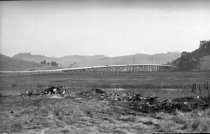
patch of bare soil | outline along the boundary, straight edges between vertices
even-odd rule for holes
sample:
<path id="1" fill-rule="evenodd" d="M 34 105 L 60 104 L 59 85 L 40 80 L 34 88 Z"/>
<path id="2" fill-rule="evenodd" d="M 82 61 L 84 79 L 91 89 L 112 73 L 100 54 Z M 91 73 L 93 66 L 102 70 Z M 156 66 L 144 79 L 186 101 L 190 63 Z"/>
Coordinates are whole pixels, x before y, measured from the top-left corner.
<path id="1" fill-rule="evenodd" d="M 96 89 L 79 93 L 68 93 L 58 88 L 54 87 L 53 88 L 49 88 L 41 92 L 27 92 L 21 95 L 15 96 L 0 97 L 0 133 L 50 133 L 74 134 L 101 133 L 128 134 L 143 133 L 166 132 L 210 132 L 210 111 L 204 100 L 199 100 L 199 102 L 195 99 L 186 98 L 182 100 L 163 101 L 159 101 L 154 97 L 143 98 L 140 94 L 108 94 L 104 90 Z M 186 106 L 187 111 L 181 107 Z M 179 110 L 177 110 L 177 106 L 181 106 Z M 168 111 L 164 110 L 168 108 Z"/>

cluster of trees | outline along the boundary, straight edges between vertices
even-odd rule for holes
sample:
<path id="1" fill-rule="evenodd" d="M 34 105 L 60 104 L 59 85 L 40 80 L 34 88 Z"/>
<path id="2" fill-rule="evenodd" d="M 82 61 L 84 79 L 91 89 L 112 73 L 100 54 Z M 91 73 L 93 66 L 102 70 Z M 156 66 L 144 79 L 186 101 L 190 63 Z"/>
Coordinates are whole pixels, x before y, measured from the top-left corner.
<path id="1" fill-rule="evenodd" d="M 48 62 L 45 60 L 44 60 L 39 63 L 46 65 L 53 66 L 57 67 L 58 65 L 59 64 L 54 61 Z"/>
<path id="2" fill-rule="evenodd" d="M 210 47 L 210 40 L 208 41 L 202 40 L 204 41 L 200 41 L 200 49 L 205 48 L 206 48 Z"/>
<path id="3" fill-rule="evenodd" d="M 187 55 L 182 56 L 178 63 L 178 66 L 179 70 L 186 70 L 199 69 L 199 66 L 200 60 L 198 56 L 190 54 L 185 54 Z"/>

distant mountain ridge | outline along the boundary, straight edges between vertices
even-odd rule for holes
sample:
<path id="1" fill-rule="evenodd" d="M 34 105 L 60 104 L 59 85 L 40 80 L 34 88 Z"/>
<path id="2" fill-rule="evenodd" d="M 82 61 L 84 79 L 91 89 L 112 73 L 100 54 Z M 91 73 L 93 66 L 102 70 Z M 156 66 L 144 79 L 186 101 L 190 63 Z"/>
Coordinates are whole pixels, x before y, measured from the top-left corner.
<path id="1" fill-rule="evenodd" d="M 103 55 L 85 56 L 76 55 L 72 55 L 61 57 L 47 57 L 43 55 L 33 55 L 29 53 L 21 53 L 17 54 L 12 58 L 19 59 L 39 63 L 44 60 L 49 61 L 55 61 L 60 65 L 58 66 L 67 67 L 80 67 L 99 66 L 113 65 L 132 64 L 166 64 L 171 61 L 176 59 L 181 56 L 181 53 L 179 52 L 170 52 L 166 53 L 161 53 L 152 55 L 144 54 L 139 54 L 123 56 L 113 57 L 108 57 Z"/>

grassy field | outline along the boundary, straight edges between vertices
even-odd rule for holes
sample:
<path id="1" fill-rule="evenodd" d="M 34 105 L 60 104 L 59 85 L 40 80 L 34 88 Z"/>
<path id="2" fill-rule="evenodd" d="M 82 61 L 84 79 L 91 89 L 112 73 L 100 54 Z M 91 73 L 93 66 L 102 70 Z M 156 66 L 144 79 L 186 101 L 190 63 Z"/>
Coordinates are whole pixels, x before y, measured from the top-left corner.
<path id="1" fill-rule="evenodd" d="M 191 87 L 193 83 L 203 83 L 210 82 L 210 72 L 149 72 L 129 73 L 107 74 L 69 74 L 60 72 L 58 73 L 40 74 L 16 74 L 0 75 L 0 91 L 2 96 L 11 95 L 6 97 L 0 97 L 0 133 L 40 133 L 83 134 L 101 133 L 104 134 L 134 134 L 138 133 L 171 132 L 210 132 L 210 109 L 202 110 L 196 110 L 189 112 L 176 111 L 176 113 L 171 114 L 162 112 L 150 113 L 143 113 L 136 111 L 130 109 L 124 105 L 113 104 L 106 100 L 101 101 L 94 98 L 87 98 L 78 96 L 74 96 L 76 92 L 82 92 L 94 88 L 101 88 L 109 94 L 114 92 L 120 94 L 126 92 L 140 93 L 144 96 L 157 96 L 164 99 L 196 95 L 191 93 Z M 67 96 L 60 98 L 52 98 L 48 95 L 29 96 L 17 95 L 32 90 L 41 90 L 53 85 L 56 86 L 63 86 L 68 92 Z"/>
<path id="2" fill-rule="evenodd" d="M 49 86 L 57 86 L 59 85 L 65 87 L 70 90 L 81 90 L 93 88 L 119 88 L 141 90 L 145 90 L 149 91 L 149 90 L 166 88 L 185 89 L 191 89 L 193 83 L 198 83 L 196 84 L 210 82 L 210 72 L 149 72 L 127 73 L 101 74 L 72 74 L 60 72 L 55 73 L 37 74 L 30 75 L 32 74 L 23 74 L 25 75 L 18 74 L 11 74 L 7 75 L 3 74 L 0 74 L 0 93 L 4 95 L 15 94 L 22 93 L 28 90 L 37 90 L 45 88 Z"/>

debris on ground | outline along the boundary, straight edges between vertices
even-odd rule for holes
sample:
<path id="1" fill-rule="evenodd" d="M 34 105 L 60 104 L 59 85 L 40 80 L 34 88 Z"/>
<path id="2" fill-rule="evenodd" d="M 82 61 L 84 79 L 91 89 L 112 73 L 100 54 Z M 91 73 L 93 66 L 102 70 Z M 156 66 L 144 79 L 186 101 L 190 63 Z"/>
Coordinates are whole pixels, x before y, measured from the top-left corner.
<path id="1" fill-rule="evenodd" d="M 52 86 L 53 87 L 50 87 L 44 90 L 43 93 L 46 94 L 63 94 L 63 92 L 61 88 Z"/>
<path id="2" fill-rule="evenodd" d="M 25 94 L 27 96 L 36 95 L 40 95 L 42 93 L 40 93 L 35 90 L 31 91 L 26 91 Z"/>
<path id="3" fill-rule="evenodd" d="M 91 90 L 79 93 L 78 96 L 87 98 L 91 99 L 89 98 L 96 98 L 100 100 L 104 100 L 104 99 L 108 98 L 108 94 L 104 91 L 100 89 L 93 89 Z"/>
<path id="4" fill-rule="evenodd" d="M 52 95 L 62 95 L 66 94 L 66 90 L 65 89 L 53 86 L 51 87 L 50 87 L 42 91 L 32 90 L 34 91 L 27 91 L 23 94 L 21 94 L 27 96 L 38 95 L 45 95 L 43 94 Z"/>
<path id="5" fill-rule="evenodd" d="M 208 107 L 209 104 L 203 100 L 201 99 L 190 97 L 185 97 L 181 98 L 177 98 L 172 101 L 177 105 L 178 108 L 177 109 L 184 111 L 191 111 L 191 110 L 199 108 L 200 109 L 206 109 L 204 108 Z"/>
<path id="6" fill-rule="evenodd" d="M 183 112 L 191 111 L 195 109 L 205 109 L 209 107 L 210 105 L 210 97 L 187 97 L 177 98 L 172 100 L 170 99 L 162 101 L 158 100 L 158 97 L 145 97 L 144 98 L 142 94 L 120 93 L 109 93 L 109 94 L 103 90 L 99 89 L 94 89 L 90 90 L 78 93 L 75 96 L 75 98 L 79 98 L 96 99 L 100 101 L 106 101 L 111 104 L 116 105 L 122 105 L 122 106 L 135 111 L 147 113 L 159 112 L 164 111 L 162 112 L 172 113 L 176 111 L 176 110 L 185 111 Z M 62 88 L 53 86 L 39 92 L 36 90 L 30 91 L 26 91 L 25 96 L 38 95 L 42 95 L 47 94 L 49 98 L 63 98 L 67 91 Z"/>
<path id="7" fill-rule="evenodd" d="M 104 91 L 100 89 L 93 89 L 91 90 L 79 93 L 79 96 L 91 99 L 91 98 L 95 98 L 99 100 L 106 100 L 110 102 L 111 103 L 115 104 L 119 102 L 119 103 L 123 103 L 122 105 L 125 107 L 129 108 L 132 110 L 133 110 L 146 113 L 159 112 L 163 111 L 168 113 L 172 113 L 178 110 L 185 112 L 194 110 L 195 109 L 204 109 L 209 107 L 209 102 L 210 99 L 206 99 L 207 100 L 206 102 L 204 98 L 197 98 L 189 97 L 177 98 L 172 100 L 170 99 L 162 101 L 160 101 L 159 102 L 158 97 L 153 97 L 147 96 L 149 97 L 144 97 L 140 94 L 120 93 L 122 94 L 114 93 L 108 94 Z"/>
<path id="8" fill-rule="evenodd" d="M 141 98 L 138 100 L 135 99 L 130 102 L 129 105 L 131 108 L 132 109 L 136 111 L 144 112 L 145 113 L 149 113 L 159 111 L 160 108 L 159 101 L 157 101 L 157 97 L 147 97 L 145 98 Z"/>

